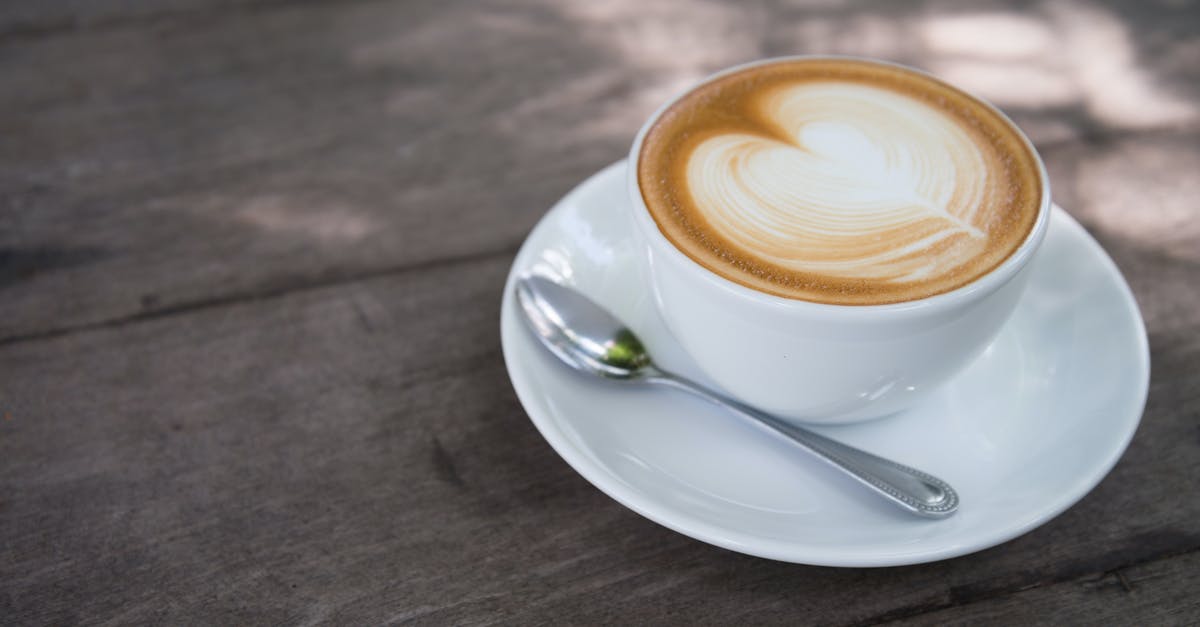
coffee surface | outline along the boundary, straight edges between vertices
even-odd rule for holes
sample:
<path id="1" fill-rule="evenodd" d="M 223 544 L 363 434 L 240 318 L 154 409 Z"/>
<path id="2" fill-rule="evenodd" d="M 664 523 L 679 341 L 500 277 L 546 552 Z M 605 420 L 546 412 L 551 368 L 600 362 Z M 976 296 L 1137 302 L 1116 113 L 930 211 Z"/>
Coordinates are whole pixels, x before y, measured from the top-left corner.
<path id="1" fill-rule="evenodd" d="M 934 78 L 893 66 L 853 60 L 811 59 L 776 62 L 744 69 L 701 85 L 666 110 L 646 134 L 638 158 L 638 187 L 660 231 L 681 251 L 716 274 L 756 290 L 788 298 L 845 305 L 887 304 L 924 298 L 966 285 L 999 265 L 1019 247 L 1036 221 L 1042 194 L 1037 159 L 1012 126 L 989 107 Z"/>

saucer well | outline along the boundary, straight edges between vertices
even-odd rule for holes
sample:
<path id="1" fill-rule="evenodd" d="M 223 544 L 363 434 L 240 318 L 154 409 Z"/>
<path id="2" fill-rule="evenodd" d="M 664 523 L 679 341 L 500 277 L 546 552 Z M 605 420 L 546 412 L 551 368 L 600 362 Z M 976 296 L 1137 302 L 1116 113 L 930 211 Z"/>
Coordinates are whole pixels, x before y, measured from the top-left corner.
<path id="1" fill-rule="evenodd" d="M 812 430 L 944 478 L 959 491 L 961 510 L 950 519 L 930 521 L 905 514 L 796 448 L 711 405 L 673 390 L 598 380 L 568 369 L 540 346 L 522 325 L 513 293 L 513 279 L 536 268 L 589 295 L 627 321 L 662 366 L 705 382 L 665 328 L 653 305 L 628 218 L 624 160 L 597 173 L 558 202 L 528 236 L 509 273 L 501 311 L 502 350 L 514 389 L 538 431 L 571 467 L 612 498 L 649 519 L 688 536 L 735 551 L 782 561 L 829 566 L 891 566 L 940 560 L 992 547 L 1038 527 L 1076 503 L 1111 470 L 1132 438 L 1145 405 L 1149 375 L 1149 352 L 1144 326 L 1130 290 L 1110 258 L 1078 223 L 1057 206 L 1023 298 L 998 338 L 979 359 L 919 407 L 883 420 L 838 427 L 816 427 Z"/>

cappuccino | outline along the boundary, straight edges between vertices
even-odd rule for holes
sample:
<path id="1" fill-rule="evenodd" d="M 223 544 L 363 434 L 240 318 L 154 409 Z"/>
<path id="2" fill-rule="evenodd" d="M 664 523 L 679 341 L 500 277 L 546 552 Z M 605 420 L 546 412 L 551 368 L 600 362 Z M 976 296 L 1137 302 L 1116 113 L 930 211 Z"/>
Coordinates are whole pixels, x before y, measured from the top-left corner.
<path id="1" fill-rule="evenodd" d="M 1013 125 L 991 107 L 932 77 L 892 65 L 847 59 L 792 59 L 743 68 L 700 85 L 665 110 L 645 135 L 637 160 L 637 185 L 653 220 L 673 246 L 716 275 L 756 290 L 786 298 L 838 305 L 877 305 L 920 299 L 963 287 L 997 267 L 1021 245 L 1036 222 L 1043 193 L 1038 159 Z"/>

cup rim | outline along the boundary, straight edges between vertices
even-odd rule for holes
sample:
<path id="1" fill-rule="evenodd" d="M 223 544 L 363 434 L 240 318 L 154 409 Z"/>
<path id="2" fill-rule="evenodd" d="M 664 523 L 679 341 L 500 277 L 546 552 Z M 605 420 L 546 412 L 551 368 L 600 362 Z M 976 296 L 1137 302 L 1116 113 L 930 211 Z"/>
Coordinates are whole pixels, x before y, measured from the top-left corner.
<path id="1" fill-rule="evenodd" d="M 851 55 L 787 55 L 756 60 L 729 67 L 709 75 L 677 93 L 654 111 L 640 128 L 631 147 L 627 161 L 627 190 L 630 196 L 639 229 L 678 263 L 682 263 L 712 286 L 737 297 L 769 308 L 833 314 L 841 316 L 872 316 L 882 313 L 893 315 L 951 309 L 994 292 L 1013 278 L 1034 256 L 1048 229 L 1051 207 L 1050 181 L 1042 158 L 1024 131 L 1001 110 L 985 99 L 960 87 L 950 84 L 928 72 L 896 62 Z M 985 274 L 955 289 L 913 300 L 881 304 L 844 304 L 824 303 L 784 297 L 756 290 L 720 276 L 685 254 L 667 239 L 651 216 L 641 192 L 638 180 L 639 160 L 644 138 L 665 111 L 691 92 L 722 77 L 751 68 L 778 63 L 819 60 L 850 61 L 893 67 L 922 76 L 962 93 L 996 115 L 1008 125 L 1033 156 L 1041 186 L 1041 195 L 1034 225 L 1019 245 L 1005 260 Z"/>

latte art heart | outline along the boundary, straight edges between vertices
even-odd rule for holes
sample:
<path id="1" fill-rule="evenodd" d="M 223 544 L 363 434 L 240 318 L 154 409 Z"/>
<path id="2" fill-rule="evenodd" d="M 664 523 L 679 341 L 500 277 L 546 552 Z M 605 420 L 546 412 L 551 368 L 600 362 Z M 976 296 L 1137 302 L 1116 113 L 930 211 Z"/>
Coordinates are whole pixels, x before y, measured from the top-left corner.
<path id="1" fill-rule="evenodd" d="M 864 86 L 833 83 L 817 83 L 786 88 L 763 100 L 763 118 L 776 124 L 789 142 L 754 134 L 734 133 L 715 135 L 698 144 L 687 161 L 687 183 L 696 206 L 707 221 L 732 242 L 780 266 L 798 271 L 900 282 L 914 281 L 951 270 L 984 249 L 986 234 L 971 221 L 977 215 L 988 178 L 985 160 L 969 136 L 944 116 L 912 98 Z"/>
<path id="2" fill-rule="evenodd" d="M 902 68 L 847 60 L 803 60 L 752 67 L 702 85 L 670 107 L 649 130 L 640 150 L 637 179 L 647 208 L 666 238 L 689 257 L 727 279 L 779 296 L 836 304 L 879 304 L 923 298 L 962 286 L 1004 261 L 1031 230 L 1041 199 L 1040 175 L 1032 151 L 1011 124 L 989 107 L 934 79 Z"/>

